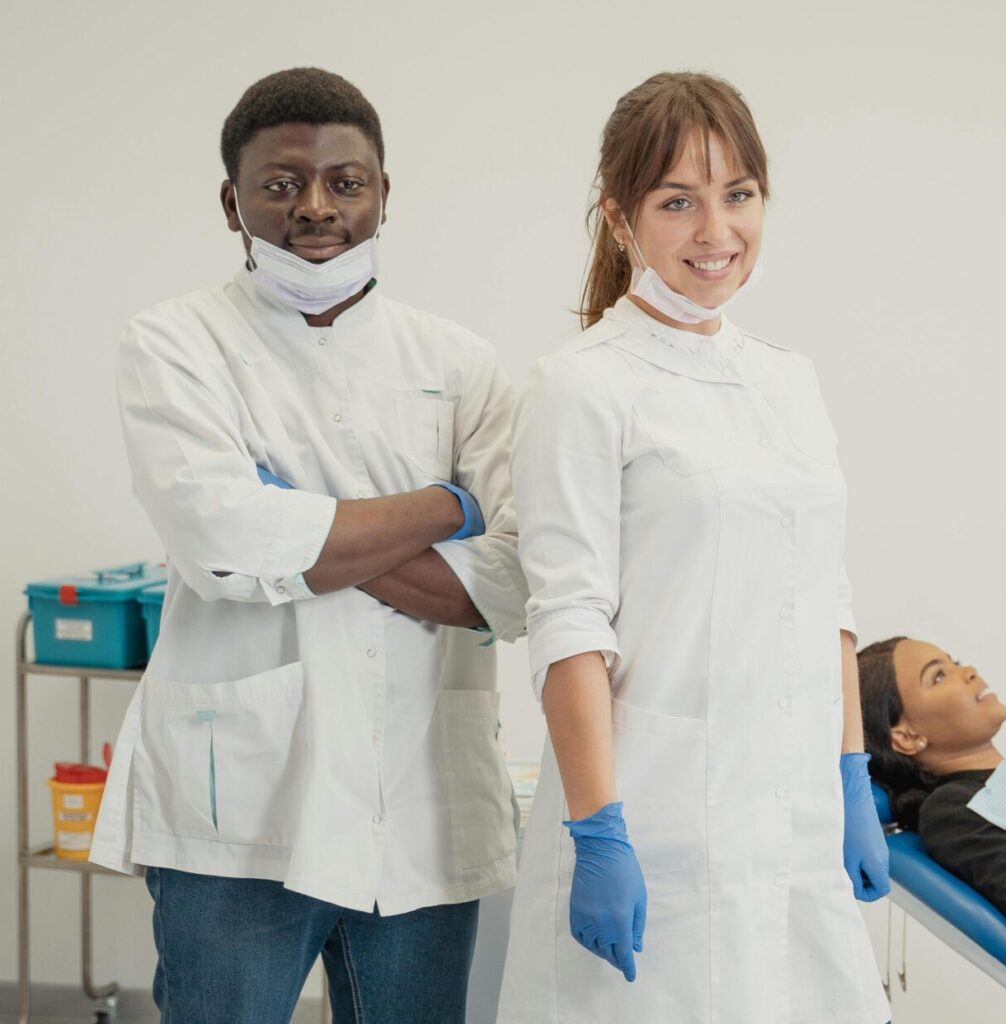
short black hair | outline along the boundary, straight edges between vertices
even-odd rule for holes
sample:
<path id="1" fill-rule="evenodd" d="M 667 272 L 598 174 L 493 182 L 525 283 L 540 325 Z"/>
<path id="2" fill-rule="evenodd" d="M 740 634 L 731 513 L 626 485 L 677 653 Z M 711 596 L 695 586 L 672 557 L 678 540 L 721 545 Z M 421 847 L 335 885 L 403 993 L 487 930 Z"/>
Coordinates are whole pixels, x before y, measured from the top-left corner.
<path id="1" fill-rule="evenodd" d="M 384 144 L 378 113 L 357 87 L 339 75 L 317 68 L 307 67 L 288 69 L 274 73 L 258 81 L 248 88 L 226 119 L 221 134 L 221 155 L 229 180 L 236 181 L 241 150 L 259 130 L 285 123 L 325 124 L 330 123 L 353 125 L 362 131 L 375 148 L 382 170 L 384 165 Z"/>

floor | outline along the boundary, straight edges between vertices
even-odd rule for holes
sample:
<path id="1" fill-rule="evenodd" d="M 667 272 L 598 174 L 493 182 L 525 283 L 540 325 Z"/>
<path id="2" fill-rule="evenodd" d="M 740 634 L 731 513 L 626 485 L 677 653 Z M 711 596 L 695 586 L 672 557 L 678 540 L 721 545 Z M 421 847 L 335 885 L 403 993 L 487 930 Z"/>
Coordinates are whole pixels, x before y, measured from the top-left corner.
<path id="1" fill-rule="evenodd" d="M 93 1005 L 74 987 L 54 985 L 33 985 L 31 1024 L 90 1024 L 93 1020 Z M 119 995 L 115 1024 L 158 1024 L 158 1013 L 149 994 L 138 990 L 125 990 Z M 0 1024 L 16 1024 L 17 996 L 16 984 L 0 982 Z M 303 998 L 298 1005 L 292 1024 L 318 1024 L 321 1020 L 320 999 Z"/>

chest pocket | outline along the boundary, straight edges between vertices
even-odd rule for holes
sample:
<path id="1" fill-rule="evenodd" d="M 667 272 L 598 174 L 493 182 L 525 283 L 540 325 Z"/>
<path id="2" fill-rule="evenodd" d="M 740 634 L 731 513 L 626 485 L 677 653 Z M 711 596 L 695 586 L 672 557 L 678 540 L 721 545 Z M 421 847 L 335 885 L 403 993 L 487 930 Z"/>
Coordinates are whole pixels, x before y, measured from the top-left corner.
<path id="1" fill-rule="evenodd" d="M 822 399 L 813 369 L 806 364 L 773 375 L 758 385 L 758 391 L 793 444 L 800 452 L 817 462 L 830 465 L 837 464 L 837 438 Z"/>
<path id="2" fill-rule="evenodd" d="M 664 465 L 682 477 L 730 467 L 738 459 L 738 444 L 736 430 L 728 405 L 726 390 L 717 393 L 718 386 L 682 378 L 681 387 L 665 391 L 648 390 L 633 403 L 634 416 Z"/>
<path id="3" fill-rule="evenodd" d="M 396 400 L 396 408 L 401 450 L 412 463 L 424 474 L 442 480 L 452 480 L 454 437 L 454 407 L 452 402 L 432 397 L 400 396 Z"/>

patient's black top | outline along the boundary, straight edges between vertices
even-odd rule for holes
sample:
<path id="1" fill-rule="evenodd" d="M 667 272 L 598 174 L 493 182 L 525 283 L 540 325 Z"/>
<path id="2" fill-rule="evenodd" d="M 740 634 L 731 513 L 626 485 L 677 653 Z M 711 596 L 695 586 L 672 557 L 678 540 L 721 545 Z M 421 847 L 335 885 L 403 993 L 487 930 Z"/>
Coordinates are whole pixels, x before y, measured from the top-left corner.
<path id="1" fill-rule="evenodd" d="M 984 786 L 991 774 L 992 770 L 972 770 L 943 775 L 933 791 L 925 800 L 920 808 L 919 833 L 933 859 L 979 892 L 1006 915 L 1006 831 L 968 808 L 967 803 Z"/>

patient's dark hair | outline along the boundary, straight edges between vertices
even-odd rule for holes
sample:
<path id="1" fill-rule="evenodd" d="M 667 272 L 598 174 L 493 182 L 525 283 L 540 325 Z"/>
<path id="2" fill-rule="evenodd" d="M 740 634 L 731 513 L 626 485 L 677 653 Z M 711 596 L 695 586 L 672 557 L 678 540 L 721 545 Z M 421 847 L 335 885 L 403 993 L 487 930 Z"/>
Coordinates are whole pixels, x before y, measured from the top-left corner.
<path id="1" fill-rule="evenodd" d="M 895 820 L 903 828 L 917 830 L 921 805 L 932 790 L 935 778 L 919 768 L 914 759 L 893 749 L 890 731 L 902 718 L 903 706 L 897 684 L 893 658 L 895 648 L 906 637 L 894 637 L 868 645 L 857 654 L 866 751 L 872 755 L 868 766 L 871 777 L 885 788 L 889 795 Z"/>
<path id="2" fill-rule="evenodd" d="M 353 125 L 359 129 L 374 146 L 380 166 L 384 166 L 384 145 L 380 122 L 376 110 L 355 85 L 338 75 L 318 68 L 293 68 L 274 73 L 258 81 L 248 88 L 226 119 L 221 133 L 221 154 L 229 180 L 236 181 L 241 150 L 259 130 L 285 123 L 325 124 L 330 123 Z"/>

